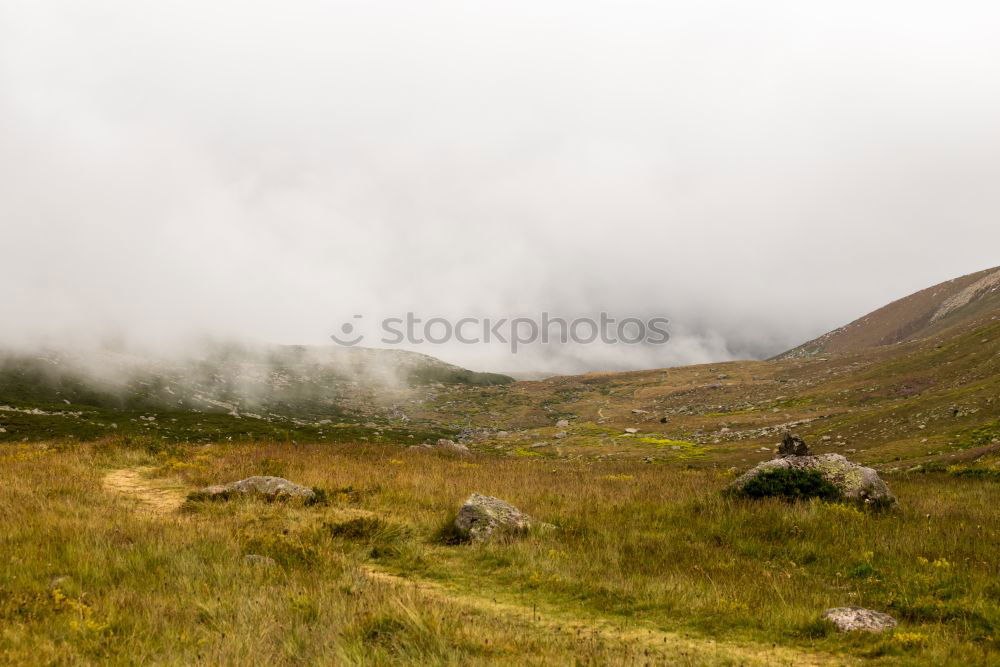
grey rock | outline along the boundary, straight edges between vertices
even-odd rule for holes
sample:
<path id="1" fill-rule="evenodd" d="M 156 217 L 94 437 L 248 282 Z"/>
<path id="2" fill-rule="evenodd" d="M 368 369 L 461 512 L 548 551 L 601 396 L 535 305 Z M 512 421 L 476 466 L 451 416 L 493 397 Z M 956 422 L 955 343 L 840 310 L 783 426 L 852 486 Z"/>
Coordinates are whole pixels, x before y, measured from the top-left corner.
<path id="1" fill-rule="evenodd" d="M 532 519 L 504 501 L 494 497 L 474 493 L 462 505 L 454 522 L 454 526 L 460 534 L 475 542 L 487 541 L 500 534 L 524 534 L 532 525 Z"/>
<path id="2" fill-rule="evenodd" d="M 557 439 L 562 439 L 568 436 L 567 432 L 563 431 L 556 433 L 553 437 Z"/>
<path id="3" fill-rule="evenodd" d="M 789 456 L 762 462 L 738 478 L 731 484 L 730 489 L 739 492 L 753 479 L 764 472 L 784 468 L 815 470 L 840 490 L 845 499 L 867 505 L 889 506 L 897 501 L 887 486 L 875 470 L 852 462 L 840 454 L 823 454 L 816 456 Z"/>
<path id="4" fill-rule="evenodd" d="M 842 607 L 828 609 L 822 613 L 822 618 L 830 622 L 841 632 L 863 631 L 877 633 L 889 629 L 895 628 L 898 624 L 896 620 L 887 614 L 859 607 Z"/>
<path id="5" fill-rule="evenodd" d="M 294 483 L 284 478 L 269 476 L 255 476 L 223 485 L 215 485 L 207 487 L 201 490 L 200 495 L 211 497 L 225 497 L 237 494 L 253 494 L 260 495 L 270 498 L 311 498 L 315 496 L 315 492 L 311 489 Z"/>
<path id="6" fill-rule="evenodd" d="M 570 423 L 567 419 L 562 419 L 558 421 L 557 420 L 556 425 L 557 427 L 562 428 L 569 427 Z"/>
<path id="7" fill-rule="evenodd" d="M 786 433 L 778 449 L 778 457 L 797 456 L 808 456 L 810 451 L 804 440 L 797 435 Z"/>
<path id="8" fill-rule="evenodd" d="M 459 443 L 457 443 L 449 439 L 438 439 L 435 445 L 435 449 L 442 452 L 463 457 L 471 457 L 472 453 L 466 445 Z"/>

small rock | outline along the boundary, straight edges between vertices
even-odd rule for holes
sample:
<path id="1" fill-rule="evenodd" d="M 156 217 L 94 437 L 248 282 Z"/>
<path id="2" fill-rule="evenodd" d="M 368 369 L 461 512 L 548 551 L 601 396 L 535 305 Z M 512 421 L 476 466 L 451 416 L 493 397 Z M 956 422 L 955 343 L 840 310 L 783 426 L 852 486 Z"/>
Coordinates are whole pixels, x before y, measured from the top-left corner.
<path id="1" fill-rule="evenodd" d="M 474 493 L 462 505 L 454 522 L 454 526 L 460 534 L 475 542 L 487 541 L 500 533 L 511 534 L 525 533 L 532 525 L 532 519 L 504 501 L 494 497 Z"/>
<path id="2" fill-rule="evenodd" d="M 638 432 L 638 428 L 626 428 L 625 427 L 624 432 L 630 434 L 634 434 Z"/>
<path id="3" fill-rule="evenodd" d="M 822 618 L 830 622 L 841 632 L 863 631 L 876 633 L 896 627 L 898 623 L 895 619 L 887 614 L 859 607 L 843 607 L 828 609 L 822 613 Z"/>
<path id="4" fill-rule="evenodd" d="M 556 426 L 560 428 L 565 428 L 569 426 L 570 425 L 569 421 L 565 419 L 562 419 L 556 422 Z"/>
<path id="5" fill-rule="evenodd" d="M 254 476 L 249 478 L 223 485 L 213 485 L 203 489 L 198 493 L 204 497 L 224 499 L 236 494 L 255 494 L 274 499 L 279 498 L 312 498 L 316 495 L 312 489 L 294 483 L 284 478 L 269 476 Z"/>
<path id="6" fill-rule="evenodd" d="M 466 445 L 459 443 L 457 443 L 449 439 L 440 439 L 436 441 L 435 449 L 451 454 L 464 457 L 471 457 L 472 453 Z"/>
<path id="7" fill-rule="evenodd" d="M 557 439 L 561 439 L 567 437 L 567 432 L 563 431 L 556 433 L 553 437 Z"/>
<path id="8" fill-rule="evenodd" d="M 57 576 L 52 579 L 49 584 L 50 590 L 63 589 L 71 586 L 73 582 L 72 578 L 68 576 Z"/>

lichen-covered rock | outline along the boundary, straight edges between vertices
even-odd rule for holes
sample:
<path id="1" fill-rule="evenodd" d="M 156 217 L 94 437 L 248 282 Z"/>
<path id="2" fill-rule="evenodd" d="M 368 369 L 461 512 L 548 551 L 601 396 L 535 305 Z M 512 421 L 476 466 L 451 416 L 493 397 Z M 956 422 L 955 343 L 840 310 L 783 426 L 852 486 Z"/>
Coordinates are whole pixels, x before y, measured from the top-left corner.
<path id="1" fill-rule="evenodd" d="M 843 607 L 828 609 L 822 614 L 822 618 L 830 622 L 841 632 L 863 631 L 876 633 L 897 627 L 897 621 L 892 617 L 883 613 L 859 607 Z"/>
<path id="2" fill-rule="evenodd" d="M 272 499 L 298 498 L 310 499 L 315 497 L 315 493 L 312 489 L 294 483 L 284 478 L 269 476 L 254 476 L 245 479 L 222 485 L 215 485 L 207 487 L 193 495 L 197 499 L 217 499 L 222 500 L 239 495 L 246 495 L 250 494 L 259 495 Z"/>
<path id="3" fill-rule="evenodd" d="M 499 534 L 516 534 L 526 532 L 532 525 L 532 519 L 504 501 L 494 497 L 472 494 L 461 507 L 454 522 L 455 528 L 460 535 L 472 541 L 486 541 Z"/>
<path id="4" fill-rule="evenodd" d="M 872 506 L 888 506 L 894 504 L 896 500 L 885 483 L 875 470 L 852 462 L 838 454 L 823 454 L 815 456 L 788 456 L 763 462 L 735 480 L 730 487 L 731 491 L 738 493 L 752 480 L 765 472 L 785 468 L 815 470 L 840 491 L 844 499 Z"/>

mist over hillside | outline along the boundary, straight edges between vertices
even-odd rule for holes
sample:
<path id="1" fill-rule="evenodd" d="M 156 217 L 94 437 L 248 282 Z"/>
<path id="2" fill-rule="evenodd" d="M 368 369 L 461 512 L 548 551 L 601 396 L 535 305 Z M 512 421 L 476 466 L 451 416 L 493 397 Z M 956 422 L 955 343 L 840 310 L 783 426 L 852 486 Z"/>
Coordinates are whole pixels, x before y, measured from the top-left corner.
<path id="1" fill-rule="evenodd" d="M 511 382 L 508 376 L 472 372 L 423 355 L 404 351 L 357 348 L 287 346 L 253 347 L 231 343 L 217 343 L 204 345 L 197 355 L 160 356 L 148 352 L 119 350 L 38 351 L 0 354 L 0 400 L 20 405 L 83 405 L 137 411 L 189 411 L 216 412 L 238 417 L 244 414 L 253 417 L 276 413 L 285 416 L 337 416 L 368 407 L 393 405 L 412 398 L 415 386 L 458 384 L 486 386 Z"/>

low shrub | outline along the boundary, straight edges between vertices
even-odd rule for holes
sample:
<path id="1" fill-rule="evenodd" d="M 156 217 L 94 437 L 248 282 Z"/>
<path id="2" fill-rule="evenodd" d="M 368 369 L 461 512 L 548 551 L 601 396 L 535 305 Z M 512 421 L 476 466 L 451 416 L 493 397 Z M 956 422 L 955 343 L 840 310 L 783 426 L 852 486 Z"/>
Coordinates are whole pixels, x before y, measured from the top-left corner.
<path id="1" fill-rule="evenodd" d="M 744 485 L 737 495 L 750 499 L 777 498 L 790 502 L 815 498 L 828 501 L 836 501 L 842 499 L 842 492 L 818 471 L 793 468 L 779 468 L 761 473 Z"/>

